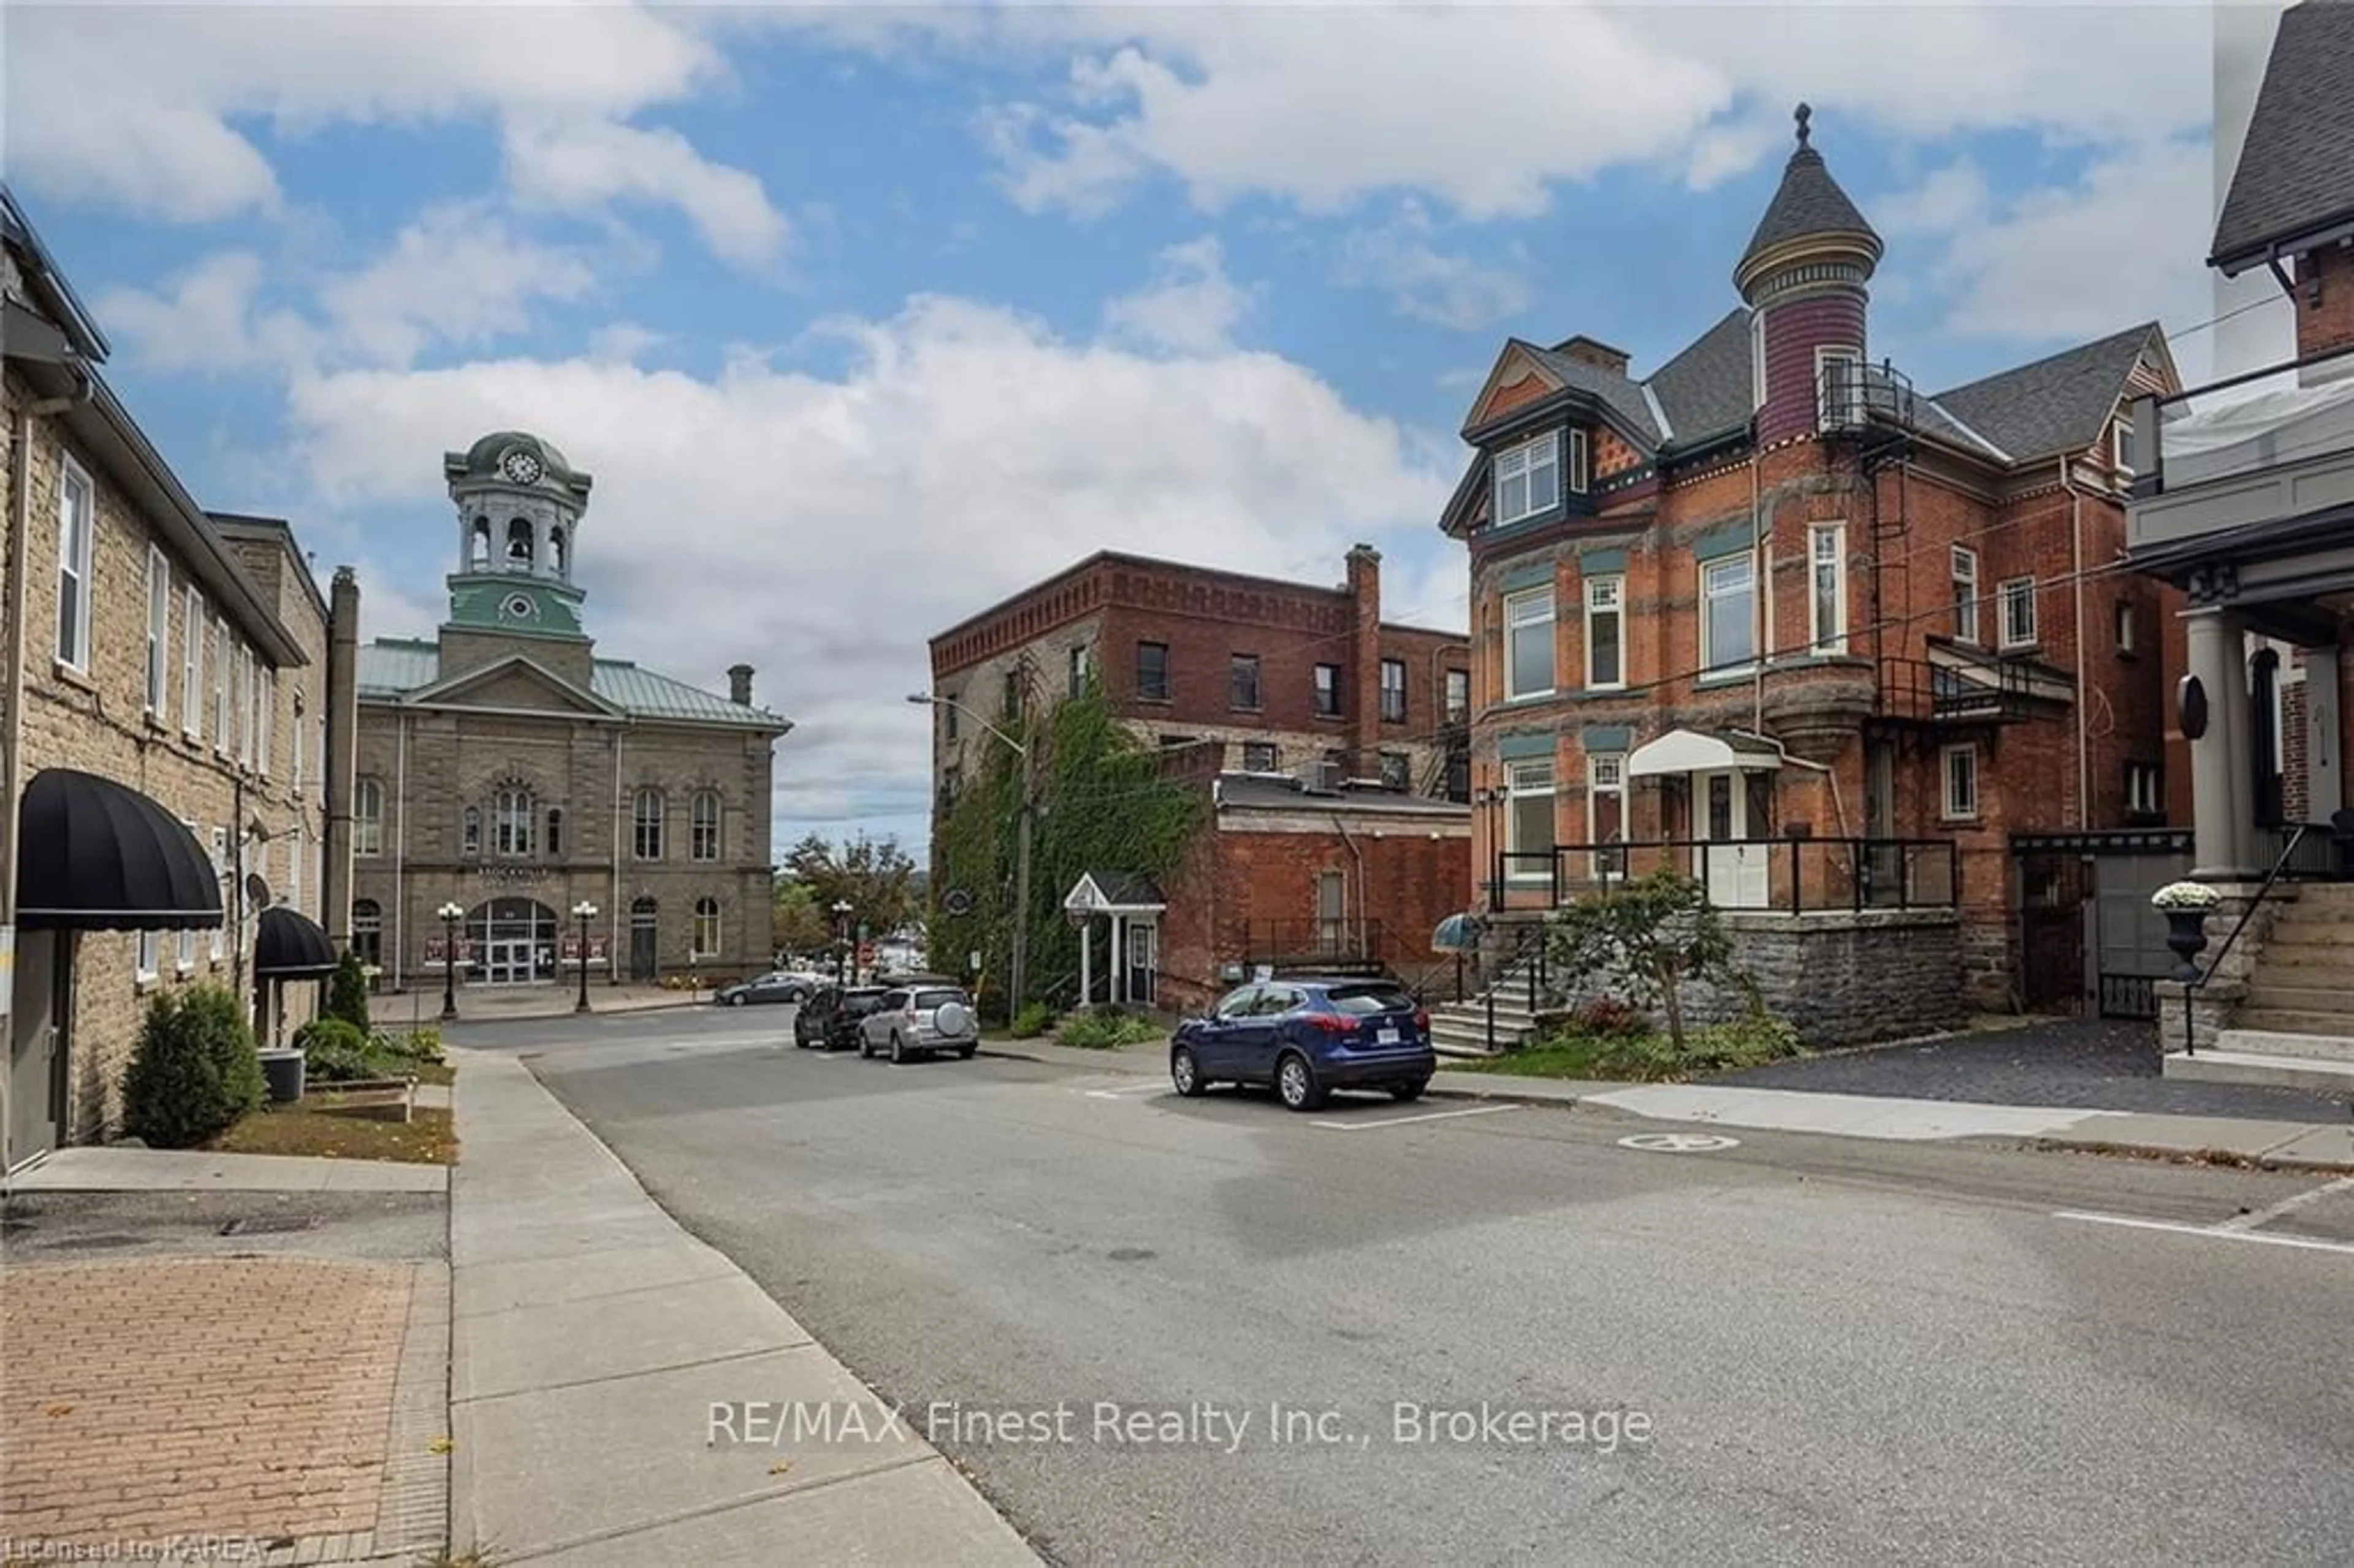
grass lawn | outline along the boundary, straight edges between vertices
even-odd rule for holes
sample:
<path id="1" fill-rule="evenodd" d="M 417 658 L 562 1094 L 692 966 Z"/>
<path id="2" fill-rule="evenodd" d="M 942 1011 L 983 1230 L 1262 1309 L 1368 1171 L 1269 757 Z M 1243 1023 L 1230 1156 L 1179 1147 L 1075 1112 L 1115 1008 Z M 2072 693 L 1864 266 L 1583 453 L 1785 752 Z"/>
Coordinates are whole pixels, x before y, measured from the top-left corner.
<path id="1" fill-rule="evenodd" d="M 205 1146 L 222 1152 L 288 1155 L 454 1165 L 459 1152 L 450 1109 L 417 1107 L 413 1121 L 404 1124 L 387 1110 L 332 1112 L 334 1096 L 314 1091 L 295 1107 L 262 1109 L 249 1114 Z"/>
<path id="2" fill-rule="evenodd" d="M 454 1067 L 446 1063 L 414 1064 L 408 1070 L 413 1071 L 419 1084 L 447 1086 L 454 1083 Z"/>
<path id="3" fill-rule="evenodd" d="M 1490 1058 L 1445 1061 L 1441 1070 L 1571 1079 L 1607 1079 L 1618 1075 L 1598 1061 L 1599 1046 L 1595 1041 L 1572 1039 L 1534 1044 Z"/>

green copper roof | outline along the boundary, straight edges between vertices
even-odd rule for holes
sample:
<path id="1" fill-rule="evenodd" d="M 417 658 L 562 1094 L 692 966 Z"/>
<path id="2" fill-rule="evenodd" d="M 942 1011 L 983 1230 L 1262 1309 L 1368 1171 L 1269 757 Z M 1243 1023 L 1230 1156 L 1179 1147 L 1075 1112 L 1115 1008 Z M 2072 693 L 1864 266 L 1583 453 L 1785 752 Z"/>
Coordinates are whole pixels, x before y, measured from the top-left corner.
<path id="1" fill-rule="evenodd" d="M 624 661 L 599 659 L 592 662 L 592 693 L 634 717 L 733 725 L 784 732 L 791 722 L 763 708 L 741 706 L 724 695 L 713 694 Z M 357 693 L 366 698 L 393 699 L 436 683 L 440 679 L 440 651 L 436 642 L 416 640 L 379 640 L 358 650 Z"/>
<path id="2" fill-rule="evenodd" d="M 527 631 L 557 636 L 585 637 L 579 609 L 581 590 L 513 573 L 455 576 L 450 578 L 450 623 L 472 630 Z"/>

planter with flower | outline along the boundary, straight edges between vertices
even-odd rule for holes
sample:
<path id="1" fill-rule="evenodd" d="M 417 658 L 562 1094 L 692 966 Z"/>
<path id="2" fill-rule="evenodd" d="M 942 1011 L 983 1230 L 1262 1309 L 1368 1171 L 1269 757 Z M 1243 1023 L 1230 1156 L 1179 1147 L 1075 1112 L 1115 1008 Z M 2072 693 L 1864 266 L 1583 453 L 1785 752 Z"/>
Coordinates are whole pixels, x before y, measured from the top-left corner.
<path id="1" fill-rule="evenodd" d="M 2168 945 L 2179 960 L 2174 979 L 2186 984 L 2197 981 L 2200 977 L 2195 959 L 2207 945 L 2205 919 L 2221 904 L 2221 896 L 2211 885 L 2190 881 L 2176 881 L 2158 889 L 2150 901 L 2166 916 L 2168 926 Z"/>

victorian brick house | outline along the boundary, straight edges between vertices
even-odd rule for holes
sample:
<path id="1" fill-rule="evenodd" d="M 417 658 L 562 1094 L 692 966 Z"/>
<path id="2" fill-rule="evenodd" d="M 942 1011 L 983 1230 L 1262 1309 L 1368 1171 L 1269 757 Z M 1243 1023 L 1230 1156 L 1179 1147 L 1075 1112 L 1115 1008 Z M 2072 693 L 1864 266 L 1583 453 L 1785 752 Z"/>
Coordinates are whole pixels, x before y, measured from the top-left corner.
<path id="1" fill-rule="evenodd" d="M 1933 971 L 1966 972 L 1976 1001 L 1997 1005 L 2019 994 L 2010 835 L 2165 820 L 2159 589 L 2117 569 L 2136 448 L 2126 409 L 2135 397 L 2176 386 L 2164 338 L 2152 323 L 1935 395 L 1870 355 L 1868 291 L 1883 243 L 1829 172 L 1800 106 L 1796 151 L 1732 278 L 1742 302 L 1649 375 L 1598 339 L 1507 343 L 1463 429 L 1474 454 L 1441 524 L 1470 554 L 1476 865 L 1490 906 L 1507 912 L 1546 906 L 1603 878 L 1671 863 L 1703 878 L 1720 906 L 1800 918 L 1918 919 Z"/>

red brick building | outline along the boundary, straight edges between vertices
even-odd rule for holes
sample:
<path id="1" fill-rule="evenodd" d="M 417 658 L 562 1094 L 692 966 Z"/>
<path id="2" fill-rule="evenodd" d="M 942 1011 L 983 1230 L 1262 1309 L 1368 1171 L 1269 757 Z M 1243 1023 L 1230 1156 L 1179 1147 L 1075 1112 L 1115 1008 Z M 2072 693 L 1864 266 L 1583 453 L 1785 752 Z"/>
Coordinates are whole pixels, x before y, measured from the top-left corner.
<path id="1" fill-rule="evenodd" d="M 1463 431 L 1474 454 L 1442 525 L 1468 546 L 1472 583 L 1474 856 L 1490 903 L 1508 912 L 1547 906 L 1605 875 L 1670 863 L 1703 877 L 1722 907 L 1808 916 L 1946 908 L 1955 960 L 1978 1005 L 2024 1001 L 2010 836 L 2164 822 L 2167 797 L 2161 645 L 2175 632 L 2160 586 L 2118 570 L 2133 464 L 2132 399 L 2178 386 L 2162 334 L 2153 323 L 1935 395 L 1870 355 L 1868 288 L 1883 244 L 1829 174 L 1800 107 L 1797 151 L 1733 278 L 1742 302 L 1649 376 L 1635 375 L 1628 355 L 1592 337 L 1506 344 Z M 1606 858 L 1581 848 L 1614 840 L 1629 846 Z"/>

